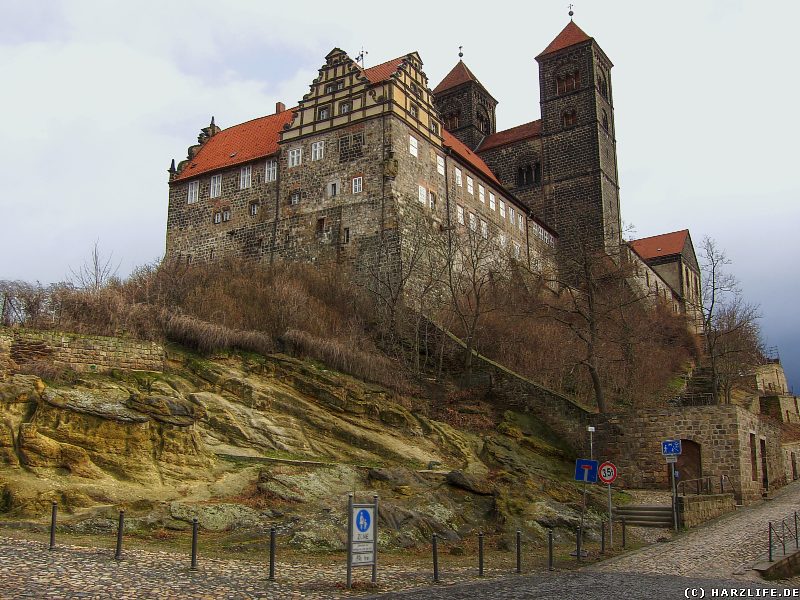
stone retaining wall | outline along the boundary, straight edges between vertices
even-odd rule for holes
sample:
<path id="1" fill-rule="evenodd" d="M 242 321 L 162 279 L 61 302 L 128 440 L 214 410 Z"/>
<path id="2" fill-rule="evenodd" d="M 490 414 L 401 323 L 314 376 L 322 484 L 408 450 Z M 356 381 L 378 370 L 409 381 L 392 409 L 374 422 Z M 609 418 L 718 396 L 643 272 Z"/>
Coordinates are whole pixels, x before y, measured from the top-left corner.
<path id="1" fill-rule="evenodd" d="M 163 347 L 153 342 L 138 340 L 49 331 L 39 331 L 16 329 L 0 331 L 0 375 L 9 370 L 11 361 L 19 365 L 38 360 L 45 360 L 57 366 L 68 367 L 78 372 L 91 372 L 104 373 L 115 369 L 128 370 L 162 371 L 165 355 Z"/>
<path id="2" fill-rule="evenodd" d="M 716 494 L 714 495 L 705 495 L 683 496 L 678 496 L 678 505 L 680 524 L 687 528 L 694 527 L 702 523 L 727 513 L 735 510 L 735 499 L 733 494 Z"/>

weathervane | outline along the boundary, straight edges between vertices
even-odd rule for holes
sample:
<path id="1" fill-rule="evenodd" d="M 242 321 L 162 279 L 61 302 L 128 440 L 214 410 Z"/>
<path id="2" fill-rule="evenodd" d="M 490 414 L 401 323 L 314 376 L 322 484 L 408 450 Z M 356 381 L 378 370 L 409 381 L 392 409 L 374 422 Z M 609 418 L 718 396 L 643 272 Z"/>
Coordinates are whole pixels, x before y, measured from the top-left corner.
<path id="1" fill-rule="evenodd" d="M 569 10 L 568 14 L 569 14 L 571 21 L 574 14 L 573 10 L 572 10 L 574 6 L 573 4 L 569 4 L 568 6 Z"/>
<path id="2" fill-rule="evenodd" d="M 364 50 L 363 45 L 360 52 L 356 58 L 356 62 L 359 63 L 362 69 L 365 68 L 365 57 L 368 53 L 369 52 Z"/>
<path id="3" fill-rule="evenodd" d="M 459 46 L 459 53 L 458 55 L 460 59 L 463 58 L 463 46 Z"/>

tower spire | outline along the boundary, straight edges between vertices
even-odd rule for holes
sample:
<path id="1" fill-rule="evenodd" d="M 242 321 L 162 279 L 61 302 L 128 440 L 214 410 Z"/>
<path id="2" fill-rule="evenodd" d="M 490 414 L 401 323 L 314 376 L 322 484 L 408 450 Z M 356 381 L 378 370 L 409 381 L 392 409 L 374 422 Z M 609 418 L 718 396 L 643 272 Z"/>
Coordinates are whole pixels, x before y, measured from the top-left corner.
<path id="1" fill-rule="evenodd" d="M 568 14 L 570 18 L 571 22 L 573 19 L 574 12 L 573 9 L 574 5 L 570 3 L 568 6 L 569 10 Z"/>

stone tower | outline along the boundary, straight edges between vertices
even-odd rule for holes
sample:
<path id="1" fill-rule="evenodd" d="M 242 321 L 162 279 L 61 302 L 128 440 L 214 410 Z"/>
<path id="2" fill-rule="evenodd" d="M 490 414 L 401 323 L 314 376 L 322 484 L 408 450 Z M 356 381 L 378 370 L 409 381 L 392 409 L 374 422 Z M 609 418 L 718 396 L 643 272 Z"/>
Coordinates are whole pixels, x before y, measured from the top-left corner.
<path id="1" fill-rule="evenodd" d="M 621 235 L 618 176 L 610 68 L 614 66 L 597 43 L 571 20 L 568 24 L 541 54 L 536 57 L 539 67 L 540 99 L 542 120 L 544 196 L 543 205 L 545 221 L 557 230 L 564 249 L 605 250 L 611 256 L 618 255 Z"/>
<path id="2" fill-rule="evenodd" d="M 469 148 L 475 150 L 485 138 L 496 131 L 496 110 L 497 102 L 475 76 L 462 60 L 458 62 L 433 91 L 435 106 L 442 117 L 445 128 Z"/>

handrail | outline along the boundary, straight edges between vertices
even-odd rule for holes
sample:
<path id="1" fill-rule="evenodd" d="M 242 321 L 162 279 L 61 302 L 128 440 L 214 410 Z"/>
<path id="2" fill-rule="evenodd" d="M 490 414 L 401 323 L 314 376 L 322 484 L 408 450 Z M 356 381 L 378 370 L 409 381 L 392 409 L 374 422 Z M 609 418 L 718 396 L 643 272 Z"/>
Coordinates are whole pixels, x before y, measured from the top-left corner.
<path id="1" fill-rule="evenodd" d="M 678 483 L 677 490 L 678 494 L 685 497 L 690 483 L 694 483 L 695 490 L 695 495 L 707 494 L 708 495 L 714 493 L 714 483 L 717 478 L 716 476 L 704 476 L 704 477 L 687 480 L 683 480 Z M 727 480 L 729 488 L 733 492 L 733 486 L 729 477 L 725 474 L 721 474 L 718 479 L 719 483 L 719 494 L 725 493 L 725 481 Z"/>
<path id="2" fill-rule="evenodd" d="M 768 553 L 769 562 L 774 562 L 773 555 L 773 547 L 775 538 L 781 544 L 784 558 L 786 554 L 786 546 L 787 536 L 789 540 L 794 539 L 795 541 L 796 550 L 800 549 L 800 538 L 798 538 L 798 513 L 796 510 L 793 515 L 782 518 L 780 521 L 768 521 L 768 542 L 769 546 Z M 780 522 L 780 535 L 778 532 L 778 527 L 774 524 Z M 787 520 L 790 522 L 787 528 Z"/>

